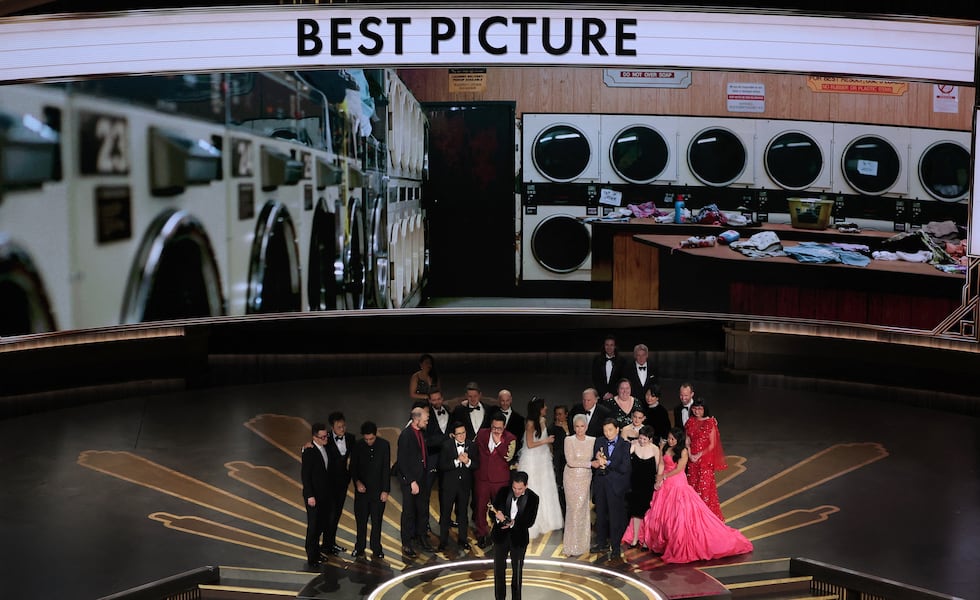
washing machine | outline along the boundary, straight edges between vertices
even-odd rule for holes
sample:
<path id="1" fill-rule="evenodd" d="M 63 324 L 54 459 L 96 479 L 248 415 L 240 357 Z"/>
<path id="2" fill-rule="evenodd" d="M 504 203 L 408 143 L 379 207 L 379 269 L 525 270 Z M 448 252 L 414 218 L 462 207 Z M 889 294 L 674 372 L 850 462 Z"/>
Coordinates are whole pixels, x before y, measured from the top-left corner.
<path id="1" fill-rule="evenodd" d="M 525 184 L 522 212 L 522 281 L 591 281 L 592 256 L 591 225 L 584 220 L 599 215 L 598 196 L 598 184 Z"/>
<path id="2" fill-rule="evenodd" d="M 834 151 L 833 163 L 837 174 L 834 181 L 834 192 L 853 193 L 869 196 L 906 196 L 909 192 L 909 159 L 910 129 L 902 127 L 834 123 L 833 127 Z"/>
<path id="3" fill-rule="evenodd" d="M 71 204 L 63 166 L 71 159 L 73 148 L 66 141 L 63 128 L 67 99 L 63 87 L 50 85 L 0 85 L 0 307 L 0 337 L 74 328 L 73 309 L 71 231 Z"/>
<path id="4" fill-rule="evenodd" d="M 599 181 L 606 184 L 633 184 L 672 183 L 677 180 L 677 155 L 678 121 L 676 117 L 644 115 L 600 115 L 600 144 Z"/>
<path id="5" fill-rule="evenodd" d="M 758 120 L 756 124 L 756 187 L 769 190 L 808 191 L 824 191 L 833 189 L 833 123 L 781 120 Z"/>
<path id="6" fill-rule="evenodd" d="M 298 240 L 304 189 L 299 184 L 303 177 L 304 165 L 296 147 L 288 142 L 262 137 L 243 129 L 229 131 L 227 137 L 229 182 L 227 202 L 229 278 L 229 312 L 234 315 L 298 311 L 302 305 L 301 264 Z"/>
<path id="7" fill-rule="evenodd" d="M 909 196 L 916 199 L 955 202 L 964 201 L 968 198 L 971 175 L 970 158 L 971 132 L 929 129 L 911 129 L 910 134 L 911 138 L 910 157 L 915 167 L 915 172 L 910 178 L 910 187 Z"/>
<path id="8" fill-rule="evenodd" d="M 602 152 L 599 136 L 600 118 L 599 114 L 555 114 L 525 113 L 522 118 L 523 181 L 531 183 L 586 183 L 599 181 L 600 156 Z"/>
<path id="9" fill-rule="evenodd" d="M 679 172 L 678 183 L 682 185 L 717 187 L 736 186 L 753 186 L 755 182 L 755 119 L 681 117 L 679 128 L 679 139 L 685 156 L 679 162 Z"/>
<path id="10" fill-rule="evenodd" d="M 194 96 L 193 90 L 212 88 L 211 75 L 199 78 L 145 78 L 90 82 L 100 90 L 112 90 L 113 97 L 97 95 L 86 82 L 72 85 L 69 116 L 65 124 L 74 142 L 78 158 L 64 168 L 72 180 L 71 199 L 75 207 L 73 217 L 76 299 L 75 327 L 98 327 L 123 323 L 224 315 L 226 292 L 224 274 L 228 261 L 225 181 L 223 176 L 224 130 L 221 113 L 211 121 L 200 119 L 183 99 Z M 141 105 L 144 86 L 152 85 L 157 98 L 167 111 Z"/>

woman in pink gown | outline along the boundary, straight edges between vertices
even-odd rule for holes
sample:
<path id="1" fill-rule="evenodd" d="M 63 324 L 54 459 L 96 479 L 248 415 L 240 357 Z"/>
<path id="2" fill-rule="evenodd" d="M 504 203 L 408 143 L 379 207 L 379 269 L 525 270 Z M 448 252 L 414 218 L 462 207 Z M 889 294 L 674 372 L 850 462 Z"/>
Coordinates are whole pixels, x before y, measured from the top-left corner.
<path id="1" fill-rule="evenodd" d="M 689 441 L 689 461 L 687 465 L 687 481 L 699 495 L 713 513 L 724 521 L 719 501 L 715 476 L 716 471 L 727 469 L 727 465 L 722 448 L 717 422 L 714 417 L 706 416 L 707 409 L 701 399 L 695 399 L 691 406 L 691 416 L 685 425 L 685 432 Z"/>
<path id="2" fill-rule="evenodd" d="M 639 539 L 653 552 L 662 555 L 662 560 L 667 563 L 684 563 L 701 560 L 706 560 L 747 553 L 753 550 L 752 543 L 737 530 L 728 526 L 712 512 L 689 484 L 685 475 L 685 469 L 688 459 L 684 429 L 675 427 L 670 432 L 663 452 L 664 472 L 662 480 L 659 475 L 657 481 L 659 486 L 644 517 Z"/>

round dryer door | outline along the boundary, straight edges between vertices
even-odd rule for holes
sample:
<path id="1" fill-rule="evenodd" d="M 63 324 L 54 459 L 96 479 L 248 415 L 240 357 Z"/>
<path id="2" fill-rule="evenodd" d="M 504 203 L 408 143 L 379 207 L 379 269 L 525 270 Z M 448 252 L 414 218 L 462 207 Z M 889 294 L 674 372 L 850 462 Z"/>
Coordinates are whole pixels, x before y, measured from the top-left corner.
<path id="1" fill-rule="evenodd" d="M 588 227 L 578 219 L 564 215 L 554 215 L 543 220 L 534 229 L 531 240 L 531 247 L 534 258 L 543 268 L 556 273 L 570 273 L 580 268 L 589 257 L 591 250 L 591 237 Z"/>
<path id="2" fill-rule="evenodd" d="M 772 139 L 766 148 L 764 160 L 766 170 L 772 180 L 786 190 L 802 190 L 812 185 L 820 175 L 824 164 L 824 158 L 817 142 L 806 133 L 791 131 L 782 133 Z"/>
<path id="3" fill-rule="evenodd" d="M 343 307 L 340 291 L 343 277 L 337 273 L 342 272 L 341 253 L 342 234 L 334 214 L 326 209 L 326 200 L 321 198 L 313 214 L 311 237 L 309 245 L 307 288 L 310 310 L 331 310 Z"/>
<path id="4" fill-rule="evenodd" d="M 969 192 L 970 174 L 970 156 L 968 151 L 960 145 L 953 142 L 943 141 L 932 145 L 923 153 L 920 159 L 918 169 L 920 181 L 927 193 L 939 200 L 953 202 L 960 200 Z"/>
<path id="5" fill-rule="evenodd" d="M 688 162 L 692 172 L 699 180 L 708 185 L 718 187 L 723 187 L 736 180 L 742 173 L 746 166 L 747 151 L 738 136 L 729 130 L 720 128 L 711 128 L 701 132 L 692 140 L 688 148 Z"/>
<path id="6" fill-rule="evenodd" d="M 296 230 L 287 209 L 281 202 L 270 200 L 264 206 L 257 221 L 250 261 L 247 312 L 251 314 L 260 313 L 292 312 L 301 310 L 300 269 L 296 239 Z"/>
<path id="7" fill-rule="evenodd" d="M 885 193 L 895 185 L 901 171 L 901 163 L 899 154 L 891 144 L 881 137 L 868 135 L 861 137 L 850 142 L 843 153 L 841 166 L 844 178 L 852 188 L 861 193 L 869 195 L 879 195 Z"/>
<path id="8" fill-rule="evenodd" d="M 656 179 L 666 168 L 669 158 L 669 149 L 667 143 L 661 134 L 650 127 L 639 125 L 634 125 L 626 128 L 616 135 L 609 149 L 610 155 L 610 162 L 617 173 L 626 180 L 635 183 L 647 183 Z"/>
<path id="9" fill-rule="evenodd" d="M 556 182 L 569 182 L 580 176 L 589 164 L 592 156 L 592 149 L 584 133 L 571 125 L 557 124 L 549 127 L 538 135 L 531 150 L 534 164 L 538 171 L 544 176 Z"/>
<path id="10" fill-rule="evenodd" d="M 0 305 L 3 309 L 0 313 L 0 336 L 11 336 L 52 331 L 56 329 L 56 324 L 44 286 L 38 271 L 28 253 L 5 236 L 0 235 Z"/>

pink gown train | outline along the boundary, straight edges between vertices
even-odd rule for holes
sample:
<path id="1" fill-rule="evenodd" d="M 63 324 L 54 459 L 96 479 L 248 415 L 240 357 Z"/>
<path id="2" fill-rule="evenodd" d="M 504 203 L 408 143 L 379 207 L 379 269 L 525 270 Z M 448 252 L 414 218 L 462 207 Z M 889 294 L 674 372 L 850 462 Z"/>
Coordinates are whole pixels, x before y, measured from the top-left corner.
<path id="1" fill-rule="evenodd" d="M 737 530 L 728 526 L 712 512 L 689 484 L 682 472 L 666 479 L 662 487 L 655 492 L 640 528 L 639 541 L 655 553 L 662 555 L 662 560 L 667 563 L 683 563 L 706 560 L 747 553 L 753 550 L 753 544 Z M 677 467 L 671 456 L 664 456 L 666 473 Z M 632 524 L 623 535 L 624 544 L 632 542 Z"/>

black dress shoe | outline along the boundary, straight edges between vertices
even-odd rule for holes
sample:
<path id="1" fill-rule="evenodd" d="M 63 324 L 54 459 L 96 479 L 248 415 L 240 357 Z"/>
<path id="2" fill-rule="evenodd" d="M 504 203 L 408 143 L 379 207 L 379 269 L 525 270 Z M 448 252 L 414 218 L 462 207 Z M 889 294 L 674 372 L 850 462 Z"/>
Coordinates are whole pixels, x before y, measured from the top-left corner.
<path id="1" fill-rule="evenodd" d="M 306 571 L 317 571 L 321 570 L 322 564 L 320 561 L 312 562 L 308 561 L 305 566 Z"/>
<path id="2" fill-rule="evenodd" d="M 402 553 L 403 557 L 412 558 L 416 557 L 417 554 L 411 547 L 405 546 L 402 549 Z"/>
<path id="3" fill-rule="evenodd" d="M 460 545 L 460 549 L 463 551 L 467 551 L 467 552 L 471 550 L 471 546 L 468 542 L 464 542 Z"/>
<path id="4" fill-rule="evenodd" d="M 384 558 L 384 555 L 383 551 L 379 550 L 378 551 L 374 551 L 373 554 L 374 559 L 378 559 L 379 560 Z"/>
<path id="5" fill-rule="evenodd" d="M 345 550 L 344 548 L 336 544 L 334 544 L 331 549 L 332 549 L 332 553 L 336 554 L 344 552 Z"/>
<path id="6" fill-rule="evenodd" d="M 590 553 L 600 553 L 609 549 L 609 546 L 602 544 L 597 544 L 590 547 Z"/>
<path id="7" fill-rule="evenodd" d="M 454 528 L 458 528 L 459 527 L 459 523 L 456 521 L 454 520 L 450 522 L 450 527 Z"/>
<path id="8" fill-rule="evenodd" d="M 478 546 L 482 549 L 484 549 L 490 546 L 490 541 L 488 537 L 484 537 L 479 540 L 478 541 Z"/>
<path id="9" fill-rule="evenodd" d="M 365 554 L 364 550 L 361 550 L 355 549 L 351 552 L 351 556 L 354 558 L 363 557 Z"/>
<path id="10" fill-rule="evenodd" d="M 446 544 L 442 543 L 441 543 L 437 546 L 436 551 L 438 552 L 442 552 L 446 550 Z"/>

